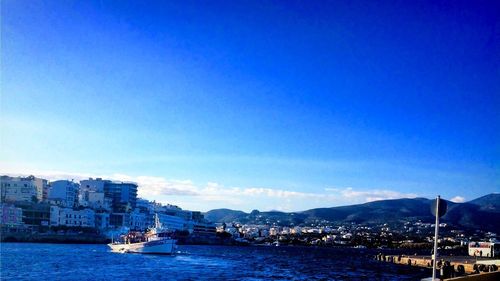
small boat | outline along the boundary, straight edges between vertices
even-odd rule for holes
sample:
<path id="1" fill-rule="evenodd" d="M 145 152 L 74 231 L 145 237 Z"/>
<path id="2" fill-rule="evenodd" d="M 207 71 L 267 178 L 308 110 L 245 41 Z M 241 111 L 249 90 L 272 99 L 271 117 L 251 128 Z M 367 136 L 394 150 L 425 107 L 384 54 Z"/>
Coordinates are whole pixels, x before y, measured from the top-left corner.
<path id="1" fill-rule="evenodd" d="M 170 237 L 170 233 L 162 228 L 157 215 L 155 215 L 155 226 L 146 233 L 134 232 L 130 232 L 126 235 L 122 236 L 122 241 L 118 242 L 113 242 L 108 245 L 112 252 L 121 253 L 130 253 L 153 254 L 173 254 L 176 248 L 176 240 Z"/>

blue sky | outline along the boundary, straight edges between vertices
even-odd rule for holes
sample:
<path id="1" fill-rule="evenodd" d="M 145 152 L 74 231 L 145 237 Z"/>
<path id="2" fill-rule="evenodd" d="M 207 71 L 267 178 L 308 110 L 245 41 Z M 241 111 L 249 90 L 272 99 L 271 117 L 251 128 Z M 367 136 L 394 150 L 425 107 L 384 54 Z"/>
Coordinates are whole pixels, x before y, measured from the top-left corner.
<path id="1" fill-rule="evenodd" d="M 363 202 L 375 199 L 440 195 L 449 199 L 459 196 L 467 200 L 500 190 L 500 96 L 500 6 L 497 1 L 325 1 L 168 1 L 22 1 L 2 0 L 1 35 L 1 172 L 12 174 L 34 174 L 50 178 L 58 177 L 75 178 L 97 175 L 139 181 L 142 196 L 187 208 L 205 210 L 215 208 L 299 210 Z"/>

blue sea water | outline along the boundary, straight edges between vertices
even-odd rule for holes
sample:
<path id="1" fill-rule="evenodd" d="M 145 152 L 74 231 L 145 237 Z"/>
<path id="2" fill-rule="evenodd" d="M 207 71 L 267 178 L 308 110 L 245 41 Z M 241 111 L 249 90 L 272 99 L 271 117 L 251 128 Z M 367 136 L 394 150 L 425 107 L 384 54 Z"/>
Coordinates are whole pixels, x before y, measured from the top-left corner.
<path id="1" fill-rule="evenodd" d="M 177 255 L 167 256 L 110 253 L 105 245 L 40 244 L 26 243 L 2 243 L 0 248 L 1 258 L 0 280 L 204 280 L 419 280 L 430 275 L 428 270 L 399 265 L 382 263 L 371 259 L 378 252 L 364 249 L 313 248 L 305 247 L 265 247 L 251 246 L 247 247 L 225 246 L 179 246 Z"/>

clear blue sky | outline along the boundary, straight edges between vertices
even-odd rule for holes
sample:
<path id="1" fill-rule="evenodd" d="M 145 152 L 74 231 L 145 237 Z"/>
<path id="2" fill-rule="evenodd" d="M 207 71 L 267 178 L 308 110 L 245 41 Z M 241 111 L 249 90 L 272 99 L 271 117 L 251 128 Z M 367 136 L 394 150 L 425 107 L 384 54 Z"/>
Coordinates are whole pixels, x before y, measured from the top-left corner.
<path id="1" fill-rule="evenodd" d="M 120 174 L 130 178 L 155 177 L 156 185 L 149 187 L 145 182 L 143 196 L 202 210 L 219 207 L 300 210 L 315 206 L 322 207 L 367 201 L 366 194 L 390 198 L 412 194 L 429 198 L 439 194 L 447 198 L 459 196 L 467 200 L 500 190 L 500 6 L 498 1 L 316 1 L 111 1 L 27 1 L 3 0 L 1 9 L 1 173 L 12 173 L 110 175 Z M 257 197 L 248 188 L 265 188 Z M 273 190 L 282 190 L 285 195 L 274 196 Z M 321 201 L 323 195 L 335 199 Z"/>

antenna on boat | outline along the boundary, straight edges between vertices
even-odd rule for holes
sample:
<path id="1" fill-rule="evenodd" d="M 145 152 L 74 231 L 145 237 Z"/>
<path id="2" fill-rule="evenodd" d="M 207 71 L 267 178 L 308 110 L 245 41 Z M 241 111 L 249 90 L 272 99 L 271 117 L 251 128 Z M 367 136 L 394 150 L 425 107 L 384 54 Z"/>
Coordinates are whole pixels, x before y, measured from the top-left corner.
<path id="1" fill-rule="evenodd" d="M 157 213 L 155 213 L 155 228 L 161 228 L 162 226 L 161 224 Z"/>

